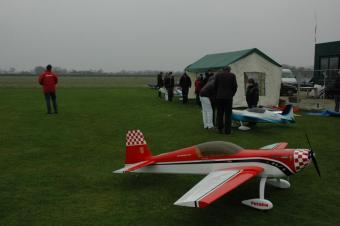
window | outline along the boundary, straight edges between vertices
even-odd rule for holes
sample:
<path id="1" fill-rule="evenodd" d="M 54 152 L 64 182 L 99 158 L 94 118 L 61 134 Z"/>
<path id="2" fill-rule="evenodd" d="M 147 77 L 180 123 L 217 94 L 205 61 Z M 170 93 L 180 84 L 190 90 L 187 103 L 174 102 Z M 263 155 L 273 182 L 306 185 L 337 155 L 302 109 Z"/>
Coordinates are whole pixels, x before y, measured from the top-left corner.
<path id="1" fill-rule="evenodd" d="M 329 69 L 338 69 L 339 67 L 339 57 L 330 57 L 329 60 Z"/>
<path id="2" fill-rule="evenodd" d="M 198 150 L 198 155 L 201 156 L 205 157 L 210 156 L 215 156 L 230 155 L 235 153 L 243 149 L 243 148 L 235 144 L 229 142 L 219 141 L 211 141 L 213 142 L 208 142 L 199 144 L 196 146 Z"/>
<path id="3" fill-rule="evenodd" d="M 323 70 L 327 70 L 328 69 L 329 59 L 328 57 L 322 57 L 320 61 L 320 69 Z"/>
<path id="4" fill-rule="evenodd" d="M 261 72 L 245 72 L 244 74 L 244 78 L 245 94 L 246 92 L 246 91 L 248 79 L 252 78 L 258 84 L 259 92 L 259 96 L 265 96 L 265 73 Z"/>
<path id="5" fill-rule="evenodd" d="M 338 70 L 340 66 L 339 63 L 339 56 L 334 56 L 332 57 L 321 57 L 320 60 L 320 69 L 323 70 L 326 75 L 331 77 L 331 78 L 336 76 Z"/>

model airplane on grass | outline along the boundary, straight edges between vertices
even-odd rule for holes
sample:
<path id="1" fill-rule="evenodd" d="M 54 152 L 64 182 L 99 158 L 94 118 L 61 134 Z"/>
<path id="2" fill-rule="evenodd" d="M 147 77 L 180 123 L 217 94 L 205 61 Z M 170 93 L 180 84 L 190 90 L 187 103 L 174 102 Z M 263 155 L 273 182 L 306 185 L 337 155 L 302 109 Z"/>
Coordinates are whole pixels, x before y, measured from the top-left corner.
<path id="1" fill-rule="evenodd" d="M 254 108 L 242 110 L 233 110 L 232 113 L 232 120 L 237 121 L 239 121 L 241 125 L 239 128 L 241 130 L 249 130 L 250 128 L 251 127 L 244 126 L 243 122 L 264 123 L 285 124 L 289 123 L 293 123 L 295 122 L 293 110 L 293 106 L 291 105 L 287 105 L 283 111 L 270 111 L 266 109 L 260 108 Z"/>
<path id="2" fill-rule="evenodd" d="M 267 210 L 272 208 L 273 204 L 264 197 L 265 185 L 266 183 L 279 188 L 289 188 L 290 184 L 287 180 L 281 179 L 295 174 L 310 164 L 312 160 L 319 175 L 320 173 L 312 149 L 297 149 L 287 148 L 288 143 L 277 143 L 263 147 L 259 149 L 245 149 L 235 144 L 221 141 L 215 141 L 203 143 L 171 152 L 153 156 L 147 144 L 141 131 L 136 130 L 132 131 L 128 131 L 126 138 L 126 152 L 125 167 L 121 169 L 114 171 L 114 173 L 125 173 L 129 172 L 142 173 L 160 173 L 183 174 L 208 174 L 201 181 L 174 203 L 176 205 L 201 208 L 205 207 L 242 184 L 254 177 L 260 177 L 259 197 L 241 202 L 248 206 L 262 210 Z"/>

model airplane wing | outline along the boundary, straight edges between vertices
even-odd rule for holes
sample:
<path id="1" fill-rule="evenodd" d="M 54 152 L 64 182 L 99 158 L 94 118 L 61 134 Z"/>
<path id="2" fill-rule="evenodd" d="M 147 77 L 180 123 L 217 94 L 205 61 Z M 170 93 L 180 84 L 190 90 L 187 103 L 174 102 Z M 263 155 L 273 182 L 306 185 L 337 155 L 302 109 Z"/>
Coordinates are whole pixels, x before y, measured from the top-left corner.
<path id="1" fill-rule="evenodd" d="M 272 123 L 273 121 L 268 118 L 264 117 L 264 113 L 260 114 L 251 112 L 245 112 L 242 116 L 243 120 L 246 121 L 250 121 L 259 122 L 259 121 Z"/>
<path id="2" fill-rule="evenodd" d="M 287 142 L 284 142 L 280 143 L 276 143 L 268 145 L 265 146 L 260 148 L 261 149 L 266 150 L 270 150 L 285 149 L 288 145 L 288 143 Z"/>
<path id="3" fill-rule="evenodd" d="M 131 164 L 127 166 L 125 166 L 125 167 L 118 170 L 114 171 L 114 173 L 124 173 L 131 172 L 138 169 L 146 166 L 151 165 L 155 163 L 155 161 L 151 160 L 146 160 L 148 161 L 143 161 L 135 164 Z"/>
<path id="4" fill-rule="evenodd" d="M 210 173 L 202 180 L 173 204 L 178 205 L 192 207 L 197 207 L 201 208 L 205 207 L 237 187 L 255 176 L 264 170 L 260 167 L 251 166 L 247 167 L 242 167 L 232 168 L 224 170 L 212 172 Z"/>

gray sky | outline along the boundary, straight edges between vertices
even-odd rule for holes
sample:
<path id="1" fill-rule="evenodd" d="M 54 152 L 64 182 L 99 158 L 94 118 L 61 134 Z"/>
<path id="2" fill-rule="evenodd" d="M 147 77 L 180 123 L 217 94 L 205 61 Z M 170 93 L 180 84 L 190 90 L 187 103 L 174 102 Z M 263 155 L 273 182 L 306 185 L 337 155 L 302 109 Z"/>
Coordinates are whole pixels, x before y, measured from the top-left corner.
<path id="1" fill-rule="evenodd" d="M 334 0 L 0 0 L 0 68 L 6 69 L 14 67 L 20 70 L 29 70 L 38 65 L 44 66 L 50 64 L 70 69 L 84 70 L 89 69 L 101 69 L 105 71 L 136 70 L 152 69 L 159 70 L 182 70 L 189 64 L 206 54 L 231 51 L 257 47 L 282 64 L 289 64 L 297 66 L 313 66 L 315 13 L 317 17 L 317 42 L 340 41 L 339 19 L 340 0 Z"/>

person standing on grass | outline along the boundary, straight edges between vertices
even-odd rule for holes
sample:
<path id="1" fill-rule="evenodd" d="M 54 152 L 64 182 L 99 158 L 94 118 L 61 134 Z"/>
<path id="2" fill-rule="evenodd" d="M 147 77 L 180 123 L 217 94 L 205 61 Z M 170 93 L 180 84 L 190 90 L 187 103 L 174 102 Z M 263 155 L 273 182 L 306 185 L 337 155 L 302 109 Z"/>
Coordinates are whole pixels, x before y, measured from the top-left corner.
<path id="1" fill-rule="evenodd" d="M 335 107 L 335 111 L 338 112 L 339 112 L 340 102 L 340 70 L 339 70 L 335 81 L 334 88 L 334 93 Z"/>
<path id="2" fill-rule="evenodd" d="M 182 91 L 183 104 L 187 104 L 188 102 L 188 95 L 189 89 L 191 86 L 191 80 L 189 76 L 185 73 L 181 76 L 179 83 L 180 86 Z"/>
<path id="3" fill-rule="evenodd" d="M 248 107 L 249 108 L 253 108 L 257 107 L 259 99 L 259 91 L 257 83 L 253 80 L 255 79 L 249 78 L 247 82 L 246 99 Z"/>
<path id="4" fill-rule="evenodd" d="M 211 99 L 213 99 L 215 98 L 215 94 L 214 83 L 215 77 L 213 76 L 211 76 L 204 86 L 200 91 L 200 100 L 202 107 L 202 113 L 204 128 L 206 129 L 210 129 L 214 128 L 214 124 L 213 121 L 214 117 L 213 116 L 214 112 L 213 111 Z"/>
<path id="5" fill-rule="evenodd" d="M 199 96 L 201 88 L 202 88 L 202 85 L 203 77 L 201 73 L 200 76 L 197 77 L 195 81 L 195 88 L 196 100 L 196 104 L 200 106 L 201 106 L 201 104 Z"/>
<path id="6" fill-rule="evenodd" d="M 231 120 L 232 112 L 233 98 L 238 88 L 235 74 L 231 73 L 231 69 L 228 65 L 227 67 L 223 68 L 223 71 L 216 74 L 215 77 L 215 82 L 214 86 L 216 94 L 217 112 L 217 121 L 219 133 L 223 133 L 223 128 L 225 134 L 231 134 Z"/>
<path id="7" fill-rule="evenodd" d="M 43 86 L 43 90 L 45 98 L 47 108 L 47 112 L 48 114 L 52 114 L 51 107 L 51 100 L 52 100 L 54 111 L 54 113 L 58 113 L 57 103 L 56 92 L 56 84 L 58 83 L 58 79 L 57 75 L 52 72 L 52 67 L 51 65 L 47 65 L 46 69 L 39 77 L 39 84 Z"/>
<path id="8" fill-rule="evenodd" d="M 173 77 L 172 72 L 170 72 L 165 76 L 164 81 L 164 85 L 167 91 L 168 101 L 170 101 L 171 102 L 173 97 L 174 83 L 175 83 L 174 80 L 174 75 Z"/>
<path id="9" fill-rule="evenodd" d="M 161 98 L 161 93 L 160 89 L 162 88 L 164 83 L 163 82 L 163 72 L 160 72 L 157 77 L 157 85 L 158 93 L 158 97 Z"/>

